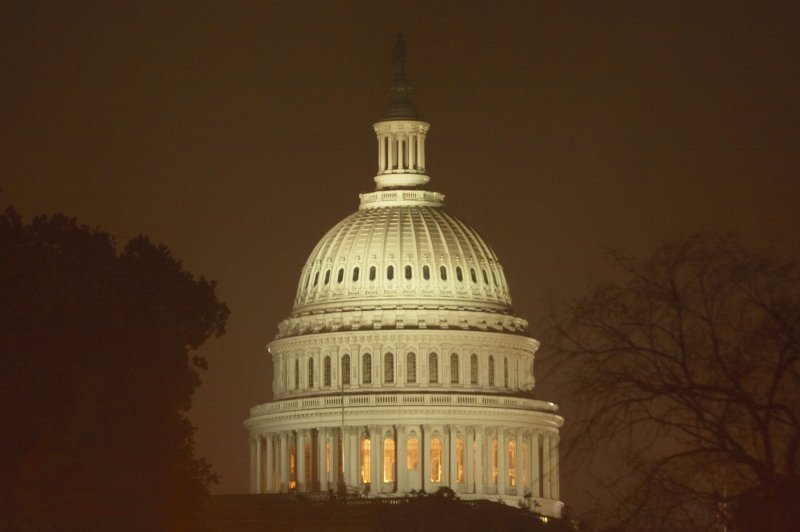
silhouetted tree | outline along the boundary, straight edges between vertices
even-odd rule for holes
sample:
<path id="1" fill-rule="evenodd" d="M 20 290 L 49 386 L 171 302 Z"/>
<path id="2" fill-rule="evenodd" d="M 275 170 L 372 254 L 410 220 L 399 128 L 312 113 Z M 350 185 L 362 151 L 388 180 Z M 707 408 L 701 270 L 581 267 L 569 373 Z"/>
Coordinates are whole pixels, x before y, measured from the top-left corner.
<path id="1" fill-rule="evenodd" d="M 663 245 L 650 260 L 641 263 L 615 254 L 614 260 L 625 281 L 594 284 L 586 296 L 555 317 L 555 358 L 566 362 L 574 392 L 582 400 L 585 411 L 570 449 L 573 457 L 585 453 L 601 456 L 614 447 L 625 455 L 628 475 L 607 483 L 618 503 L 605 514 L 616 530 L 722 530 L 800 530 L 798 448 L 800 444 L 800 268 L 796 259 L 784 260 L 746 250 L 733 239 L 696 235 L 682 242 Z"/>
<path id="2" fill-rule="evenodd" d="M 2 364 L 0 388 L 0 471 L 0 530 L 184 530 L 197 529 L 200 506 L 210 482 L 216 481 L 207 463 L 193 457 L 193 428 L 186 417 L 192 392 L 200 383 L 197 371 L 206 367 L 205 360 L 192 352 L 211 336 L 223 335 L 228 309 L 215 295 L 215 284 L 187 273 L 166 247 L 153 245 L 144 237 L 133 238 L 119 253 L 109 234 L 80 225 L 65 216 L 37 217 L 28 226 L 10 209 L 0 216 L 0 353 Z"/>

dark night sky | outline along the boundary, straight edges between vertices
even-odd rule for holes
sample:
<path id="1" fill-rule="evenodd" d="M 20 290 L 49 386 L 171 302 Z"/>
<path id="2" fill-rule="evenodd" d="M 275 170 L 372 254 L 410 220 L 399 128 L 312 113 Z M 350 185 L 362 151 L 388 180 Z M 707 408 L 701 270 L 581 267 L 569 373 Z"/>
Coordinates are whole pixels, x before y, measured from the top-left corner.
<path id="1" fill-rule="evenodd" d="M 447 195 L 449 210 L 476 228 L 497 252 L 511 284 L 516 313 L 532 320 L 531 335 L 538 336 L 537 322 L 549 310 L 550 300 L 579 296 L 588 276 L 607 273 L 603 251 L 612 247 L 645 257 L 660 241 L 700 229 L 737 232 L 749 243 L 800 251 L 800 23 L 800 4 L 663 2 L 601 4 L 593 2 L 223 2 L 37 3 L 5 1 L 0 9 L 0 205 L 13 204 L 24 216 L 61 211 L 113 233 L 121 243 L 141 232 L 169 246 L 190 271 L 218 280 L 220 295 L 232 309 L 227 336 L 202 348 L 211 363 L 192 408 L 199 449 L 222 476 L 217 493 L 246 492 L 249 454 L 243 423 L 250 406 L 270 400 L 271 370 L 265 347 L 290 309 L 300 269 L 315 243 L 333 224 L 357 208 L 357 193 L 372 189 L 377 161 L 372 123 L 385 111 L 391 75 L 390 54 L 397 30 L 404 30 L 408 47 L 408 71 L 422 117 L 432 124 L 427 146 L 430 187 Z M 582 504 L 582 476 L 573 474 L 562 490 L 565 502 Z M 558 388 L 539 376 L 540 397 L 565 402 Z"/>

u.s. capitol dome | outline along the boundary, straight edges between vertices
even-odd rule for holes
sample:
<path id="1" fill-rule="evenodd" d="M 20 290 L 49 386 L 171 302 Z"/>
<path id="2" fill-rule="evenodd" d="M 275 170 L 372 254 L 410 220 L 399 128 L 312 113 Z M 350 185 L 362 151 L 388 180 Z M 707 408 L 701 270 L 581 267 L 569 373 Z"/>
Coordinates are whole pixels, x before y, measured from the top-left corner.
<path id="1" fill-rule="evenodd" d="M 390 106 L 385 118 L 374 125 L 378 148 L 377 190 L 360 195 L 359 209 L 328 231 L 314 248 L 301 271 L 292 313 L 279 324 L 277 338 L 268 346 L 274 364 L 273 401 L 253 407 L 245 424 L 251 436 L 251 492 L 256 493 L 356 493 L 371 497 L 399 497 L 451 487 L 461 499 L 490 499 L 528 506 L 545 515 L 560 516 L 558 453 L 559 429 L 563 423 L 555 404 L 531 398 L 534 385 L 533 362 L 538 343 L 524 334 L 528 322 L 512 313 L 510 291 L 501 265 L 493 251 L 475 230 L 445 210 L 443 194 L 428 189 L 425 142 L 430 125 L 418 119 L 404 70 L 405 50 L 400 39 L 394 53 L 395 75 Z"/>

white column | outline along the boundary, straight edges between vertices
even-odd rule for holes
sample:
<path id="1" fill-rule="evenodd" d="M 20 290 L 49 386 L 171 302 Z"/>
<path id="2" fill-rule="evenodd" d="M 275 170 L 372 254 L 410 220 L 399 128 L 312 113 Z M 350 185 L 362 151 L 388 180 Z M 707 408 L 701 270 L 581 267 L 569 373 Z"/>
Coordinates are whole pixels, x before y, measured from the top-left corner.
<path id="1" fill-rule="evenodd" d="M 418 156 L 420 169 L 425 170 L 425 146 L 424 144 L 425 138 L 424 134 L 420 134 L 419 139 L 419 158 Z"/>
<path id="2" fill-rule="evenodd" d="M 256 439 L 256 489 L 255 493 L 259 494 L 264 493 L 263 464 L 263 444 L 261 435 L 258 435 Z"/>
<path id="3" fill-rule="evenodd" d="M 327 469 L 330 446 L 327 428 L 319 428 L 317 431 L 318 463 L 317 467 L 319 484 L 319 491 L 324 493 L 328 491 L 329 473 Z"/>
<path id="4" fill-rule="evenodd" d="M 538 431 L 533 431 L 531 435 L 531 442 L 530 451 L 531 457 L 530 461 L 531 467 L 531 492 L 533 497 L 541 497 L 540 461 L 539 444 L 539 435 Z"/>
<path id="5" fill-rule="evenodd" d="M 467 493 L 474 493 L 473 449 L 475 440 L 474 433 L 474 427 L 465 427 L 465 436 L 464 443 L 465 447 L 464 466 L 465 469 L 464 476 L 466 486 L 465 491 Z"/>
<path id="6" fill-rule="evenodd" d="M 457 452 L 456 448 L 457 432 L 457 428 L 453 425 L 449 425 L 447 428 L 449 437 L 448 468 L 449 487 L 455 491 L 458 491 L 457 470 Z"/>
<path id="7" fill-rule="evenodd" d="M 383 135 L 377 135 L 378 147 L 378 173 L 382 173 L 384 168 L 383 145 Z"/>
<path id="8" fill-rule="evenodd" d="M 266 462 L 265 485 L 262 492 L 266 493 L 270 493 L 274 492 L 274 470 L 273 468 L 275 451 L 274 448 L 273 434 L 266 434 L 266 453 L 265 460 Z"/>
<path id="9" fill-rule="evenodd" d="M 382 435 L 379 433 L 380 427 L 374 425 L 369 426 L 370 448 L 370 490 L 371 494 L 376 494 L 380 492 L 381 475 L 380 469 L 382 450 Z"/>
<path id="10" fill-rule="evenodd" d="M 559 457 L 558 448 L 559 438 L 557 435 L 553 435 L 551 439 L 551 463 L 553 471 L 551 476 L 552 488 L 552 498 L 556 500 L 560 499 L 560 485 L 559 462 Z"/>
<path id="11" fill-rule="evenodd" d="M 552 497 L 551 486 L 551 464 L 550 441 L 550 433 L 543 433 L 542 450 L 543 448 L 542 455 L 543 461 L 542 465 L 543 493 L 544 498 L 549 499 Z"/>
<path id="12" fill-rule="evenodd" d="M 497 430 L 498 464 L 498 474 L 497 491 L 498 495 L 504 495 L 506 492 L 506 487 L 508 474 L 507 465 L 507 448 L 505 436 L 503 427 L 499 427 Z"/>
<path id="13" fill-rule="evenodd" d="M 524 476 L 523 471 L 524 460 L 522 459 L 523 445 L 522 446 L 523 439 L 522 428 L 516 428 L 515 453 L 515 470 L 516 494 L 520 496 L 524 494 L 524 484 L 523 480 Z"/>
<path id="14" fill-rule="evenodd" d="M 476 468 L 474 472 L 475 492 L 477 494 L 481 494 L 485 493 L 484 480 L 485 465 L 486 461 L 485 450 L 485 427 L 481 426 L 476 428 L 476 432 L 475 437 L 476 441 L 477 461 Z"/>
<path id="15" fill-rule="evenodd" d="M 302 429 L 297 431 L 296 436 L 296 465 L 297 463 L 296 472 L 296 492 L 303 492 L 307 490 L 305 474 L 305 443 L 306 437 L 305 430 Z"/>
<path id="16" fill-rule="evenodd" d="M 416 144 L 417 134 L 413 133 L 409 135 L 408 144 L 409 164 L 409 168 L 416 170 L 417 166 L 415 159 L 416 155 Z"/>
<path id="17" fill-rule="evenodd" d="M 251 493 L 258 493 L 258 475 L 257 460 L 257 438 L 251 437 L 250 440 L 250 490 Z"/>
<path id="18" fill-rule="evenodd" d="M 430 493 L 431 490 L 430 477 L 430 425 L 421 425 L 421 437 L 419 459 L 419 470 L 421 477 L 423 489 L 426 493 Z"/>
<path id="19" fill-rule="evenodd" d="M 287 492 L 289 480 L 289 464 L 290 454 L 288 438 L 288 434 L 285 430 L 280 433 L 280 453 L 279 458 L 280 480 L 280 492 Z"/>
<path id="20" fill-rule="evenodd" d="M 405 494 L 408 490 L 407 486 L 408 482 L 407 457 L 407 444 L 406 429 L 404 425 L 397 425 L 396 430 L 397 435 L 396 440 L 396 492 L 400 494 Z"/>

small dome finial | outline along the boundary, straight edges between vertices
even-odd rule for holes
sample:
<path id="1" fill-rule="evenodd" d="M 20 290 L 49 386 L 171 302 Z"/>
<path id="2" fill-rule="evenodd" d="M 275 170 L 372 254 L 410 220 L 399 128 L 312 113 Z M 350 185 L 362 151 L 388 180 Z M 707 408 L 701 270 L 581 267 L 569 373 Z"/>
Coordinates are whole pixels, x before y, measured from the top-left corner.
<path id="1" fill-rule="evenodd" d="M 411 98 L 412 88 L 406 76 L 405 70 L 406 50 L 403 33 L 399 31 L 392 53 L 392 59 L 395 71 L 395 75 L 391 89 L 391 99 L 389 107 L 385 117 L 389 119 L 402 118 L 417 118 L 418 114 Z"/>

